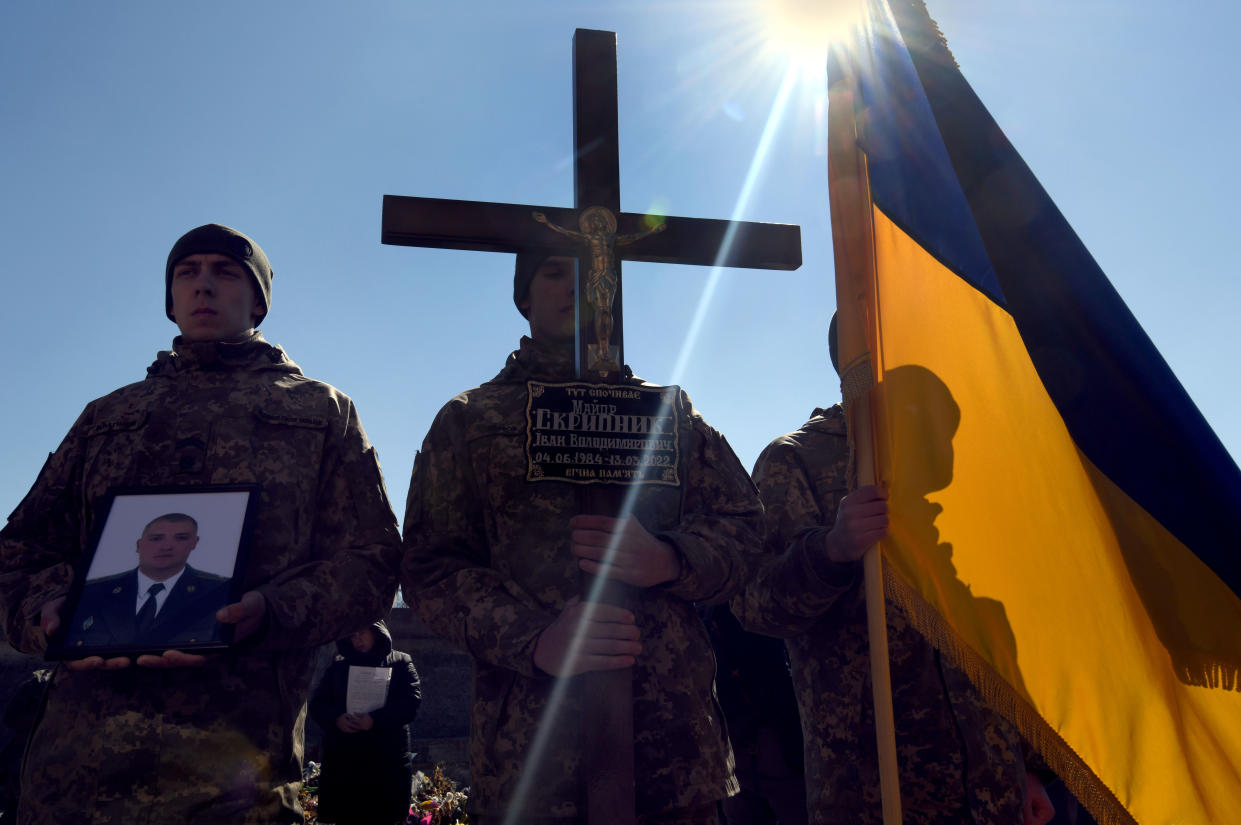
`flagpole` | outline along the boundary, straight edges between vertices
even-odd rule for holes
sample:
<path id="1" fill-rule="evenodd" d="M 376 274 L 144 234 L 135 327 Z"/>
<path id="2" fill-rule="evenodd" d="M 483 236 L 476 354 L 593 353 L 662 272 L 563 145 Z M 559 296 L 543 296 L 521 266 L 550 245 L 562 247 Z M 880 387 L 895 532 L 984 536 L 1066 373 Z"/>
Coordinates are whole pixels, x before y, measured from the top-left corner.
<path id="1" fill-rule="evenodd" d="M 882 555 L 878 545 L 872 545 L 864 556 L 864 565 L 871 672 L 874 700 L 874 712 L 878 750 L 883 818 L 884 825 L 901 825 L 902 820 L 893 705 L 892 700 L 882 574 Z"/>
<path id="2" fill-rule="evenodd" d="M 880 778 L 883 825 L 902 825 L 903 819 L 901 807 L 889 660 L 885 598 L 883 586 L 882 555 L 879 544 L 868 547 L 863 561 L 869 649 L 876 739 Z M 877 483 L 872 449 L 868 448 L 873 444 L 870 409 L 871 393 L 867 392 L 860 395 L 853 401 L 852 422 L 855 445 L 866 447 L 855 450 L 858 484 L 865 485 Z"/>
<path id="3" fill-rule="evenodd" d="M 837 289 L 839 349 L 842 355 L 842 397 L 848 418 L 858 486 L 878 484 L 871 400 L 877 376 L 882 377 L 882 357 L 879 345 L 877 291 L 866 159 L 858 144 L 853 102 L 853 78 L 847 73 L 829 85 L 828 149 L 830 201 Z M 867 549 L 863 562 L 876 741 L 884 825 L 902 825 L 902 817 L 891 686 L 881 551 L 876 544 Z"/>

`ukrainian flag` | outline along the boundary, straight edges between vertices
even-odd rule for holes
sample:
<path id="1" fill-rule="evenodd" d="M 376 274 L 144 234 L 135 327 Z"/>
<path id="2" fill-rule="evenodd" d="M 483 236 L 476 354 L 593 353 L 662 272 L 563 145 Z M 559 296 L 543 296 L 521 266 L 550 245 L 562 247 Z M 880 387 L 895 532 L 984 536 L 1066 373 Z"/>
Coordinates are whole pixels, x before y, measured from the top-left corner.
<path id="1" fill-rule="evenodd" d="M 1220 825 L 1241 820 L 1241 473 L 1120 298 L 961 75 L 921 0 L 866 0 L 868 12 L 854 44 L 834 51 L 829 68 L 829 165 L 845 399 L 868 397 L 869 454 L 890 494 L 893 530 L 882 546 L 886 595 L 906 608 L 921 631 L 963 668 L 991 703 L 1015 723 L 1101 823 Z"/>

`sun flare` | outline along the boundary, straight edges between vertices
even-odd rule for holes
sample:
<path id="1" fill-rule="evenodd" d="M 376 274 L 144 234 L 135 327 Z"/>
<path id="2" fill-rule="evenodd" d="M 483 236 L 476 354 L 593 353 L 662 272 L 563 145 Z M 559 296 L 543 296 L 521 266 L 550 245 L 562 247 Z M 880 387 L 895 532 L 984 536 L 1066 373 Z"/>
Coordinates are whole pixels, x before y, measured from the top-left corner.
<path id="1" fill-rule="evenodd" d="M 792 64 L 806 70 L 822 72 L 830 45 L 850 36 L 862 15 L 863 0 L 759 0 L 764 29 L 764 50 L 781 56 Z"/>

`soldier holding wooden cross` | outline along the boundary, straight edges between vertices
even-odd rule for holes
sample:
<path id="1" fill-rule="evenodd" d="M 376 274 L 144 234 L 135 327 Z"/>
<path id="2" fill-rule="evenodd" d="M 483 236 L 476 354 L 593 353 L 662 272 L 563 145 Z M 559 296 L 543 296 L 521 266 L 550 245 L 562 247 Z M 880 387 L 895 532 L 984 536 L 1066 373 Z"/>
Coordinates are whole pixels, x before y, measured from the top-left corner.
<path id="1" fill-rule="evenodd" d="M 760 509 L 751 482 L 722 436 L 706 424 L 679 389 L 657 388 L 671 396 L 667 427 L 683 485 L 653 484 L 637 488 L 632 509 L 621 517 L 579 515 L 578 488 L 568 479 L 531 476 L 526 410 L 543 402 L 557 383 L 573 381 L 573 259 L 519 254 L 513 299 L 530 323 L 531 332 L 494 379 L 453 399 L 439 413 L 415 462 L 405 520 L 404 592 L 431 628 L 471 653 L 477 660 L 470 746 L 474 812 L 481 822 L 583 820 L 580 747 L 581 697 L 573 688 L 557 693 L 558 679 L 590 671 L 632 668 L 636 806 L 639 822 L 714 822 L 716 802 L 736 790 L 728 744 L 713 693 L 714 659 L 693 602 L 724 601 L 744 583 L 745 557 L 757 546 Z M 581 602 L 580 571 L 610 576 L 642 591 L 632 608 Z M 624 418 L 603 402 L 581 405 L 581 416 Z M 569 429 L 564 444 L 600 438 L 600 430 Z M 615 392 L 633 394 L 643 383 L 628 373 Z M 633 441 L 613 432 L 612 442 Z"/>

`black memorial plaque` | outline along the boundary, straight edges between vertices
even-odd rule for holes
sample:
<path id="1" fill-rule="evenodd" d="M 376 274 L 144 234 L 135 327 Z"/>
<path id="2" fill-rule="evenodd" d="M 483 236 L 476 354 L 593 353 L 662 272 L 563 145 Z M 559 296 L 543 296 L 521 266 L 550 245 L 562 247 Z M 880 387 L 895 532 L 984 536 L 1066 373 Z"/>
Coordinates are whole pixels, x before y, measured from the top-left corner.
<path id="1" fill-rule="evenodd" d="M 680 482 L 680 392 L 677 386 L 660 387 L 577 382 L 551 383 L 528 381 L 527 436 L 528 481 L 557 481 L 584 484 L 657 485 L 678 486 Z"/>

